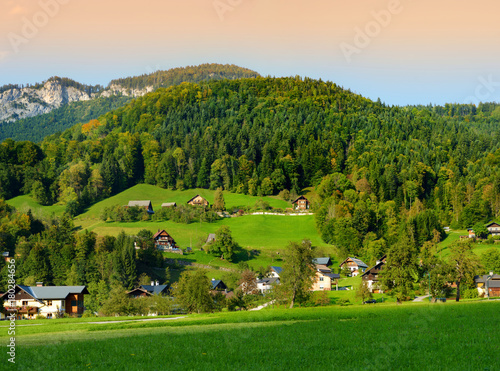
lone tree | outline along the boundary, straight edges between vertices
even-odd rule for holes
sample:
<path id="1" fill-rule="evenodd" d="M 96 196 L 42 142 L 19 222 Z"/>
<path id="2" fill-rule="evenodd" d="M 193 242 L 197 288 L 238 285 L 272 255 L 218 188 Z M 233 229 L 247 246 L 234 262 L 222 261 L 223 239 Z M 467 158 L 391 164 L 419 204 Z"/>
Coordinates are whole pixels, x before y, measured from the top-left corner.
<path id="1" fill-rule="evenodd" d="M 293 308 L 295 302 L 303 302 L 307 300 L 310 294 L 310 290 L 314 281 L 315 274 L 316 274 L 314 265 L 312 262 L 313 257 L 311 243 L 309 240 L 304 240 L 302 243 L 290 242 L 284 254 L 284 263 L 282 272 L 280 278 L 281 283 L 280 288 L 290 301 L 290 308 Z"/>
<path id="2" fill-rule="evenodd" d="M 215 191 L 214 200 L 214 210 L 217 211 L 221 211 L 225 210 L 225 202 L 222 190 L 222 187 L 220 187 Z"/>
<path id="3" fill-rule="evenodd" d="M 204 270 L 198 270 L 193 273 L 187 272 L 182 273 L 178 282 L 174 286 L 172 293 L 176 301 L 177 301 L 190 313 L 195 312 L 199 313 L 212 311 L 214 307 L 214 303 L 210 293 L 211 283 Z"/>
<path id="4" fill-rule="evenodd" d="M 233 258 L 234 253 L 240 249 L 240 246 L 233 240 L 229 226 L 224 225 L 216 231 L 216 240 L 211 242 L 208 246 L 208 251 L 212 254 L 216 256 L 220 256 L 221 258 L 231 262 Z"/>
<path id="5" fill-rule="evenodd" d="M 460 285 L 464 282 L 473 282 L 474 278 L 480 267 L 479 261 L 477 255 L 473 254 L 471 242 L 457 242 L 450 247 L 451 255 L 449 260 L 452 266 L 452 271 L 451 275 L 456 282 L 457 288 L 456 301 L 458 302 L 460 298 Z"/>

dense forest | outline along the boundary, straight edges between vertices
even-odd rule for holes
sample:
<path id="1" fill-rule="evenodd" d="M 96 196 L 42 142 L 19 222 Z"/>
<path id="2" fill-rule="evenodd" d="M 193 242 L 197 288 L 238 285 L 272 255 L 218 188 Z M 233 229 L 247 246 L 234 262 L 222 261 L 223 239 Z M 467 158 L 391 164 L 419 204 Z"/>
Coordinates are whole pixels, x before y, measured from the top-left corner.
<path id="1" fill-rule="evenodd" d="M 97 118 L 110 111 L 123 106 L 133 99 L 129 96 L 124 96 L 119 92 L 108 97 L 99 95 L 110 88 L 122 88 L 128 90 L 142 90 L 149 86 L 155 90 L 161 87 L 168 87 L 185 82 L 196 83 L 202 81 L 229 79 L 250 78 L 260 76 L 257 72 L 233 65 L 211 64 L 204 64 L 196 66 L 191 66 L 160 71 L 135 77 L 129 77 L 110 81 L 107 88 L 100 85 L 86 85 L 67 78 L 52 77 L 46 81 L 58 82 L 63 88 L 72 87 L 90 95 L 95 94 L 96 98 L 89 101 L 74 102 L 63 106 L 48 113 L 11 122 L 9 121 L 0 122 L 0 141 L 10 138 L 16 140 L 27 140 L 35 142 L 40 142 L 47 136 L 67 129 L 78 123 L 84 123 Z M 45 82 L 32 85 L 17 85 L 11 84 L 0 87 L 0 94 L 8 90 L 26 88 L 39 89 L 43 87 Z"/>
<path id="2" fill-rule="evenodd" d="M 442 234 L 442 226 L 465 227 L 497 217 L 500 212 L 500 107 L 494 104 L 415 107 L 390 107 L 349 92 L 332 83 L 300 78 L 260 78 L 186 83 L 151 93 L 89 122 L 48 137 L 38 145 L 31 142 L 7 140 L 0 145 L 0 197 L 7 198 L 29 193 L 42 204 L 63 203 L 71 215 L 77 215 L 87 206 L 140 182 L 178 189 L 198 187 L 215 189 L 219 187 L 235 192 L 256 195 L 276 194 L 285 188 L 299 195 L 305 187 L 315 186 L 320 200 L 315 205 L 317 224 L 324 240 L 352 254 L 374 249 L 373 257 L 394 242 L 402 221 L 413 224 L 414 238 L 420 244 Z"/>

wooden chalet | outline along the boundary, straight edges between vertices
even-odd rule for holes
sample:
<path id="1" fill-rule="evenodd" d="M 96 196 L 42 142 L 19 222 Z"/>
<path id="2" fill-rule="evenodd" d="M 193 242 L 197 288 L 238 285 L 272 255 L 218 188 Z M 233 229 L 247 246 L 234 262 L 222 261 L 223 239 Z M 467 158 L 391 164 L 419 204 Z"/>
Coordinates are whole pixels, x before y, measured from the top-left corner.
<path id="1" fill-rule="evenodd" d="M 56 318 L 59 314 L 64 313 L 71 315 L 81 315 L 84 310 L 84 295 L 89 294 L 86 286 L 45 286 L 41 283 L 37 283 L 39 286 L 28 286 L 16 285 L 14 291 L 14 298 L 9 298 L 9 293 L 7 292 L 0 296 L 4 301 L 4 308 L 9 312 L 15 312 L 18 319 L 33 319 L 40 315 L 49 319 Z"/>
<path id="2" fill-rule="evenodd" d="M 146 210 L 149 214 L 153 214 L 154 213 L 151 201 L 147 200 L 143 200 L 145 201 L 129 201 L 128 205 L 126 206 L 127 208 L 134 207 L 145 208 Z"/>
<path id="3" fill-rule="evenodd" d="M 187 204 L 194 206 L 200 206 L 207 207 L 209 206 L 209 202 L 204 198 L 199 195 L 196 195 L 187 202 Z"/>
<path id="4" fill-rule="evenodd" d="M 341 269 L 345 267 L 347 267 L 351 272 L 351 276 L 356 276 L 360 273 L 363 273 L 369 267 L 362 261 L 354 257 L 349 257 L 343 261 L 340 265 Z"/>
<path id="5" fill-rule="evenodd" d="M 362 279 L 367 282 L 367 285 L 370 291 L 374 293 L 381 293 L 384 291 L 380 288 L 379 281 L 379 276 L 380 272 L 386 264 L 386 260 L 387 256 L 385 254 L 374 266 L 366 270 L 362 275 Z"/>
<path id="6" fill-rule="evenodd" d="M 137 298 L 150 296 L 155 295 L 167 295 L 169 292 L 169 285 L 159 285 L 157 280 L 156 282 L 152 281 L 150 285 L 142 285 L 128 292 L 127 291 L 127 295 L 132 298 Z"/>
<path id="7" fill-rule="evenodd" d="M 310 202 L 302 195 L 293 201 L 292 200 L 293 207 L 294 205 L 294 210 L 301 211 L 305 211 L 309 209 L 310 207 Z"/>
<path id="8" fill-rule="evenodd" d="M 500 274 L 493 274 L 492 271 L 489 275 L 477 276 L 475 277 L 475 281 L 478 290 L 479 296 L 484 297 L 484 296 L 489 297 L 500 297 Z"/>
<path id="9" fill-rule="evenodd" d="M 211 282 L 211 291 L 226 291 L 227 289 L 227 287 L 222 280 L 218 280 L 212 279 Z"/>
<path id="10" fill-rule="evenodd" d="M 486 227 L 491 235 L 494 236 L 500 236 L 500 224 L 496 222 L 491 222 L 487 224 Z"/>
<path id="11" fill-rule="evenodd" d="M 158 231 L 153 237 L 154 243 L 156 248 L 161 251 L 166 251 L 171 250 L 178 249 L 178 245 L 177 247 L 175 240 L 164 230 L 158 230 Z"/>

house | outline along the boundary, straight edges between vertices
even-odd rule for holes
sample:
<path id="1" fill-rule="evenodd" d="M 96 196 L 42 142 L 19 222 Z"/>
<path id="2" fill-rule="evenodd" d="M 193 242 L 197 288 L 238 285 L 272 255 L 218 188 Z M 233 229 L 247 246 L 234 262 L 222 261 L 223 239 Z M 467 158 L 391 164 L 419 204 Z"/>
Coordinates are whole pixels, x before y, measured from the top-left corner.
<path id="1" fill-rule="evenodd" d="M 257 280 L 257 290 L 258 290 L 263 294 L 264 294 L 272 290 L 273 285 L 277 285 L 280 283 L 280 279 L 277 277 L 268 277 L 261 279 Z"/>
<path id="2" fill-rule="evenodd" d="M 281 273 L 282 273 L 282 268 L 280 267 L 272 266 L 270 267 L 270 271 L 268 275 L 268 276 L 272 278 L 272 277 L 279 278 Z"/>
<path id="3" fill-rule="evenodd" d="M 207 238 L 205 243 L 207 244 L 212 242 L 216 240 L 216 234 L 212 233 L 210 233 Z"/>
<path id="4" fill-rule="evenodd" d="M 340 277 L 340 275 L 332 273 L 331 269 L 325 265 L 321 264 L 316 264 L 316 274 L 314 280 L 313 285 L 311 289 L 313 291 L 331 291 L 333 285 Z"/>
<path id="5" fill-rule="evenodd" d="M 167 295 L 169 292 L 169 285 L 159 285 L 158 281 L 151 281 L 151 285 L 142 285 L 126 293 L 129 297 L 136 298 L 145 297 L 155 295 L 162 295 L 160 294 Z"/>
<path id="6" fill-rule="evenodd" d="M 177 206 L 176 202 L 166 202 L 168 203 L 164 203 L 160 206 L 163 208 L 175 207 Z"/>
<path id="7" fill-rule="evenodd" d="M 146 210 L 149 214 L 153 214 L 154 213 L 151 201 L 147 200 L 143 200 L 145 201 L 129 201 L 128 205 L 125 207 L 129 208 L 134 207 L 145 208 Z"/>
<path id="8" fill-rule="evenodd" d="M 227 291 L 227 287 L 222 280 L 218 280 L 212 279 L 211 284 L 211 291 Z"/>
<path id="9" fill-rule="evenodd" d="M 158 231 L 153 237 L 154 243 L 156 248 L 161 251 L 167 251 L 171 250 L 178 249 L 178 248 L 174 239 L 164 230 L 158 230 Z"/>
<path id="10" fill-rule="evenodd" d="M 294 210 L 303 211 L 305 211 L 309 209 L 310 207 L 310 202 L 302 195 L 293 201 L 292 200 L 293 207 L 294 205 Z"/>
<path id="11" fill-rule="evenodd" d="M 370 291 L 374 293 L 381 293 L 383 292 L 380 286 L 379 281 L 379 274 L 385 265 L 387 256 L 385 254 L 381 259 L 377 261 L 375 265 L 371 268 L 366 270 L 362 275 L 362 279 L 365 280 Z"/>
<path id="12" fill-rule="evenodd" d="M 474 230 L 471 228 L 469 228 L 467 229 L 468 233 L 468 238 L 475 238 L 476 236 Z"/>
<path id="13" fill-rule="evenodd" d="M 187 204 L 194 206 L 200 206 L 207 207 L 209 206 L 209 202 L 204 198 L 199 195 L 196 195 L 187 202 Z"/>
<path id="14" fill-rule="evenodd" d="M 328 257 L 322 257 L 318 258 L 315 258 L 312 260 L 314 265 L 320 265 L 331 266 L 332 264 L 332 262 L 330 258 Z"/>
<path id="15" fill-rule="evenodd" d="M 340 268 L 343 269 L 346 267 L 351 271 L 351 276 L 357 276 L 360 272 L 363 273 L 368 267 L 365 263 L 358 259 L 354 257 L 349 257 L 343 261 L 340 265 Z"/>
<path id="16" fill-rule="evenodd" d="M 496 222 L 491 222 L 487 224 L 486 227 L 491 235 L 494 236 L 500 236 L 500 224 Z"/>
<path id="17" fill-rule="evenodd" d="M 33 319 L 39 315 L 48 318 L 56 318 L 59 314 L 64 313 L 71 315 L 81 315 L 84 310 L 84 295 L 89 294 L 86 286 L 45 286 L 41 283 L 37 283 L 37 286 L 28 286 L 16 285 L 14 289 L 14 297 L 9 299 L 9 292 L 4 293 L 1 297 L 4 301 L 4 306 L 7 311 L 12 312 L 11 308 L 15 308 L 16 317 L 19 319 Z"/>
<path id="18" fill-rule="evenodd" d="M 500 297 L 500 274 L 495 274 L 491 271 L 489 275 L 477 276 L 475 277 L 475 281 L 477 286 L 478 292 L 480 296 L 493 297 Z"/>
<path id="19" fill-rule="evenodd" d="M 7 251 L 8 252 L 2 252 L 2 257 L 4 258 L 5 262 L 10 262 L 11 258 L 9 255 L 11 254 Z"/>

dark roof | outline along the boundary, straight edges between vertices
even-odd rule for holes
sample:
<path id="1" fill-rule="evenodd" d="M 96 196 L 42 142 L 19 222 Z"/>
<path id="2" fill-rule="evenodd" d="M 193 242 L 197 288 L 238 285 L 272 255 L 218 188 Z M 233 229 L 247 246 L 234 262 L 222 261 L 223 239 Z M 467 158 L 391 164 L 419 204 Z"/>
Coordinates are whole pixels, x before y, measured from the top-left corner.
<path id="1" fill-rule="evenodd" d="M 281 274 L 282 270 L 282 268 L 280 267 L 274 266 L 269 267 L 271 268 L 271 270 L 275 271 L 278 275 Z"/>
<path id="2" fill-rule="evenodd" d="M 176 202 L 166 202 L 168 203 L 164 203 L 160 206 L 163 207 L 170 207 L 174 206 L 173 207 L 177 206 Z"/>
<path id="3" fill-rule="evenodd" d="M 130 207 L 135 206 L 146 207 L 150 207 L 151 205 L 151 201 L 149 200 L 145 200 L 141 201 L 129 201 L 128 206 Z"/>
<path id="4" fill-rule="evenodd" d="M 171 237 L 165 230 L 161 230 L 157 232 L 153 237 L 153 239 L 155 239 L 159 236 L 164 232 L 165 232 L 167 236 Z"/>
<path id="5" fill-rule="evenodd" d="M 157 294 L 164 293 L 169 286 L 167 285 L 154 285 L 156 286 L 148 285 L 141 285 L 141 288 L 147 291 L 148 293 L 156 295 Z"/>
<path id="6" fill-rule="evenodd" d="M 493 221 L 489 222 L 487 225 L 486 223 L 486 227 L 488 227 L 494 224 L 499 225 L 500 225 L 500 223 Z"/>
<path id="7" fill-rule="evenodd" d="M 222 280 L 217 280 L 213 279 L 211 282 L 212 288 L 211 286 L 211 290 L 221 289 L 223 290 L 227 289 L 227 287 L 223 282 Z"/>
<path id="8" fill-rule="evenodd" d="M 481 276 L 476 276 L 475 278 L 475 282 L 478 283 L 485 283 L 489 276 L 490 275 L 485 275 Z M 498 274 L 493 274 L 490 279 L 489 282 L 490 283 L 494 281 L 500 281 L 500 275 Z"/>
<path id="9" fill-rule="evenodd" d="M 328 257 L 322 257 L 318 258 L 315 258 L 312 260 L 314 264 L 319 265 L 325 265 L 327 266 L 332 264 L 331 259 Z"/>
<path id="10" fill-rule="evenodd" d="M 340 278 L 340 274 L 329 273 L 325 273 L 324 275 L 331 278 L 332 279 L 338 279 Z"/>
<path id="11" fill-rule="evenodd" d="M 295 203 L 298 202 L 298 200 L 303 199 L 309 202 L 306 197 L 305 197 L 302 195 L 300 196 L 293 201 L 292 202 L 293 205 Z"/>
<path id="12" fill-rule="evenodd" d="M 272 277 L 270 278 L 265 278 L 258 280 L 257 281 L 258 285 L 260 283 L 270 285 L 275 284 L 279 284 L 280 281 L 278 277 Z"/>
<path id="13" fill-rule="evenodd" d="M 364 262 L 359 259 L 352 257 L 347 257 L 340 265 L 340 266 L 344 264 L 348 259 L 350 259 L 358 265 L 359 267 L 364 268 L 368 268 L 368 267 Z"/>
<path id="14" fill-rule="evenodd" d="M 371 273 L 372 270 L 378 268 L 380 269 L 381 266 L 385 264 L 385 262 L 381 260 L 383 259 L 387 256 L 383 255 L 385 256 L 375 265 L 369 269 L 365 270 L 365 271 L 362 275 L 362 277 Z"/>
<path id="15" fill-rule="evenodd" d="M 28 286 L 18 285 L 17 287 L 27 293 L 31 296 L 36 300 L 54 299 L 55 300 L 61 299 L 62 300 L 66 298 L 70 294 L 90 294 L 85 286 L 43 286 L 39 287 L 33 286 Z"/>
<path id="16" fill-rule="evenodd" d="M 189 203 L 195 199 L 195 198 L 199 197 L 203 199 L 204 201 L 208 203 L 208 201 L 203 197 L 198 194 L 197 194 L 188 201 L 186 202 Z"/>

